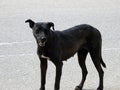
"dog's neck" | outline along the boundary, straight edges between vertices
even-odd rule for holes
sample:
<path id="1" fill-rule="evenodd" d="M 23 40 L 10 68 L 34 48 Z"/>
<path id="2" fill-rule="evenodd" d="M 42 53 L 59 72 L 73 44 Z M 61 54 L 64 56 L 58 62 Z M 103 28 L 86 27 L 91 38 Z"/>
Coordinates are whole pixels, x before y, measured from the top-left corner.
<path id="1" fill-rule="evenodd" d="M 39 45 L 38 43 L 38 48 L 37 53 L 39 55 L 46 54 L 47 53 L 47 49 L 46 46 L 42 47 L 39 46 Z"/>

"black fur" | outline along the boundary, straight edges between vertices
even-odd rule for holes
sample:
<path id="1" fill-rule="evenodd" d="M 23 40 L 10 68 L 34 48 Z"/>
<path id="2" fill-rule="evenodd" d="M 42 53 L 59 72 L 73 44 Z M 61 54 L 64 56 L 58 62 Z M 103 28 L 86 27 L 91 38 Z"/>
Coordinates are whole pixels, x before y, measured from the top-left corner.
<path id="1" fill-rule="evenodd" d="M 107 67 L 106 66 L 102 59 L 101 53 L 101 49 L 102 41 L 100 32 L 95 28 L 89 25 L 87 25 L 85 24 L 76 26 L 63 31 L 54 31 L 49 28 L 54 27 L 54 25 L 52 22 L 48 22 L 34 23 L 34 21 L 30 20 L 25 21 L 28 22 L 29 22 L 31 29 L 32 27 L 34 37 L 35 37 L 37 42 L 38 48 L 37 53 L 40 59 L 41 63 L 41 86 L 40 90 L 45 90 L 46 75 L 47 65 L 47 59 L 51 60 L 54 64 L 56 67 L 56 72 L 55 85 L 54 90 L 59 90 L 60 88 L 60 80 L 62 72 L 63 61 L 66 60 L 72 56 L 76 53 L 78 54 L 78 58 L 79 64 L 82 70 L 82 79 L 80 83 L 75 89 L 76 90 L 82 90 L 83 86 L 84 83 L 88 72 L 87 71 L 85 63 L 85 60 L 88 53 L 89 52 L 93 62 L 98 72 L 99 76 L 99 86 L 97 90 L 103 90 L 103 77 L 104 73 L 101 66 L 101 63 L 103 67 Z"/>

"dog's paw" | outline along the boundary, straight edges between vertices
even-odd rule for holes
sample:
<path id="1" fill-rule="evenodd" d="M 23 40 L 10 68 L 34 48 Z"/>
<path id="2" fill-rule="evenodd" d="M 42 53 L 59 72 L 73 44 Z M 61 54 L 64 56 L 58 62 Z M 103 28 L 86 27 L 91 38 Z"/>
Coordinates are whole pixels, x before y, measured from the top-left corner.
<path id="1" fill-rule="evenodd" d="M 103 88 L 99 87 L 98 86 L 97 90 L 103 90 Z"/>
<path id="2" fill-rule="evenodd" d="M 45 88 L 41 88 L 38 90 L 45 90 Z"/>
<path id="3" fill-rule="evenodd" d="M 75 90 L 81 90 L 83 89 L 79 86 L 77 86 L 76 85 Z"/>

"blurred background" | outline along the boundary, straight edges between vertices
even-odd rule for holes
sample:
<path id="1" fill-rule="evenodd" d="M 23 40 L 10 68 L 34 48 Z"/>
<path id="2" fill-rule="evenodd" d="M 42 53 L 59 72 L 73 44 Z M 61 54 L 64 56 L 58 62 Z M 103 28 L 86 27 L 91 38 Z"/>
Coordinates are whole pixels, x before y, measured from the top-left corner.
<path id="1" fill-rule="evenodd" d="M 0 90 L 38 90 L 40 86 L 40 77 L 39 60 L 36 54 L 36 48 L 37 48 L 35 40 L 32 34 L 32 30 L 29 27 L 24 20 L 31 19 L 37 22 L 48 22 L 46 21 L 54 22 L 56 31 L 57 30 L 61 31 L 70 27 L 81 24 L 89 24 L 95 27 L 100 31 L 102 35 L 103 43 L 102 51 L 103 59 L 107 66 L 107 69 L 104 69 L 105 73 L 104 78 L 104 90 L 120 90 L 120 34 L 120 0 L 68 0 L 70 1 L 62 0 L 1 0 L 0 3 Z M 75 86 L 79 84 L 81 79 L 81 70 L 78 64 L 77 57 L 76 55 L 71 58 L 66 62 L 64 62 L 62 79 L 61 80 L 61 90 L 74 90 Z M 98 74 L 93 64 L 91 59 L 88 54 L 86 62 L 88 70 L 88 75 L 84 87 L 85 90 L 96 90 L 98 83 Z M 49 62 L 47 77 L 46 90 L 53 90 L 54 86 L 55 76 L 55 68 L 53 64 Z"/>

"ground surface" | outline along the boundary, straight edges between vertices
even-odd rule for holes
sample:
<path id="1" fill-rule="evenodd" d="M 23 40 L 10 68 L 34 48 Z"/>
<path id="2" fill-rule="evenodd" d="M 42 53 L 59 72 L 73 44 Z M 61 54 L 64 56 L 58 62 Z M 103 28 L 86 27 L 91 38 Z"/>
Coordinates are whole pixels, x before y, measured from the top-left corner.
<path id="1" fill-rule="evenodd" d="M 91 25 L 99 29 L 102 35 L 103 39 L 103 47 L 102 51 L 103 59 L 107 66 L 107 69 L 104 69 L 105 73 L 104 82 L 104 90 L 120 90 L 120 0 L 68 0 L 70 1 L 64 0 L 1 0 L 0 5 L 0 90 L 38 90 L 40 86 L 40 79 L 39 60 L 36 54 L 36 44 L 31 31 L 27 24 L 24 23 L 25 20 L 30 18 L 36 21 L 51 21 L 55 23 L 55 30 L 63 30 L 70 27 L 74 26 L 74 25 L 86 23 Z M 78 85 L 81 79 L 81 70 L 77 62 L 77 57 L 76 55 L 70 59 L 66 62 L 64 62 L 63 73 L 61 83 L 61 90 L 74 90 L 75 86 Z M 95 90 L 98 85 L 98 74 L 88 54 L 87 62 L 86 62 L 88 70 L 88 75 L 84 87 L 85 90 Z M 54 65 L 50 61 L 48 68 L 46 90 L 53 90 L 54 85 L 55 69 Z"/>

